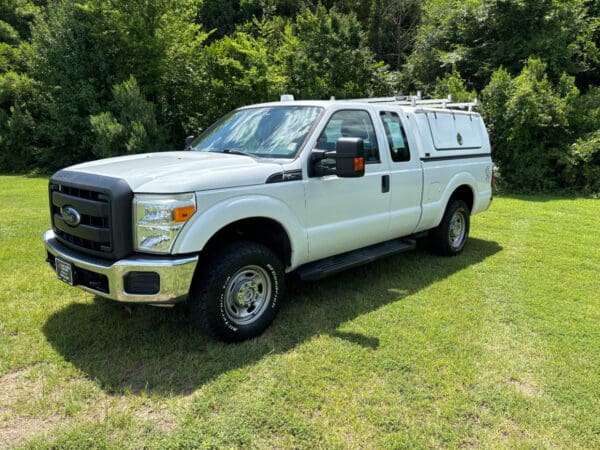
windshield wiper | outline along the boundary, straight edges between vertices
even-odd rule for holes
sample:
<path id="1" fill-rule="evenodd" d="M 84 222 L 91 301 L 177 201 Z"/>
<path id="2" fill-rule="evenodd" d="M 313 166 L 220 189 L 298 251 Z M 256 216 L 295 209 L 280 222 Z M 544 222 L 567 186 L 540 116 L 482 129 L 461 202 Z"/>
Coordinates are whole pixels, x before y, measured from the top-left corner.
<path id="1" fill-rule="evenodd" d="M 251 153 L 241 151 L 232 149 L 223 149 L 218 151 L 219 152 L 223 153 L 239 155 L 248 156 L 253 158 L 257 158 L 257 156 Z"/>

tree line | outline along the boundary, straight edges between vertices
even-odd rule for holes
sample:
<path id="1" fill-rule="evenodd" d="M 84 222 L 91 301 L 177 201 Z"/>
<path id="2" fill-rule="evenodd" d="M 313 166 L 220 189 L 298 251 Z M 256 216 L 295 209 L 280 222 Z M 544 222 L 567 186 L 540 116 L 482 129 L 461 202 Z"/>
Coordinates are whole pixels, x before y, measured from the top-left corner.
<path id="1" fill-rule="evenodd" d="M 422 90 L 425 96 L 452 96 L 458 100 L 480 99 L 480 109 L 489 128 L 501 186 L 512 191 L 547 191 L 563 189 L 589 193 L 600 193 L 600 1 L 594 0 L 339 0 L 0 0 L 0 172 L 45 172 L 90 159 L 139 152 L 181 149 L 186 135 L 197 134 L 230 109 L 247 104 L 275 100 L 284 92 L 303 99 L 342 98 L 407 94 Z"/>

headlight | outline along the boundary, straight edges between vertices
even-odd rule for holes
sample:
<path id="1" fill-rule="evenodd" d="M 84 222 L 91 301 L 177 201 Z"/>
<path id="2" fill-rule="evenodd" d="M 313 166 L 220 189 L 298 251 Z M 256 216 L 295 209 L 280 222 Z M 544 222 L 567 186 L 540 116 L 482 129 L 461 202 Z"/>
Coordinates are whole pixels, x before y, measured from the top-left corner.
<path id="1" fill-rule="evenodd" d="M 192 215 L 196 209 L 195 195 L 191 192 L 186 194 L 168 195 L 136 194 L 133 201 L 135 234 L 134 238 L 136 250 L 158 253 L 169 253 L 178 234 L 185 223 Z"/>

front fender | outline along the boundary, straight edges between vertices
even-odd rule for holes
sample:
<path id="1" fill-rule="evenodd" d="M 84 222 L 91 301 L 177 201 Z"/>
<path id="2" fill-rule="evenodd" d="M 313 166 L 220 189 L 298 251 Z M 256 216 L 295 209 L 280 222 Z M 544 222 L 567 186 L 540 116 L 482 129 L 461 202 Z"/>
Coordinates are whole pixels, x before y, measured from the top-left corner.
<path id="1" fill-rule="evenodd" d="M 282 201 L 266 195 L 247 195 L 226 199 L 193 216 L 183 228 L 174 245 L 173 253 L 193 253 L 201 251 L 210 239 L 221 229 L 234 222 L 245 219 L 262 217 L 276 221 L 283 227 L 287 234 L 290 242 L 292 252 L 291 267 L 296 267 L 299 261 L 305 261 L 308 255 L 308 248 L 306 231 L 290 207 Z"/>

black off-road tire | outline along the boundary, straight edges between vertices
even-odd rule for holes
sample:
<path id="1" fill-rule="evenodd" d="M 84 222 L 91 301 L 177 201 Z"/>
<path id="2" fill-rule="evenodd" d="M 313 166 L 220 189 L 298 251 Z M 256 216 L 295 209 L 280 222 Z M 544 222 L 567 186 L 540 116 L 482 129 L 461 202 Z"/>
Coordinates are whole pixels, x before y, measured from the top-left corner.
<path id="1" fill-rule="evenodd" d="M 441 222 L 438 226 L 430 232 L 429 239 L 430 248 L 433 252 L 443 256 L 455 256 L 462 252 L 467 241 L 470 228 L 470 212 L 466 203 L 462 200 L 456 199 L 452 199 L 448 204 Z"/>
<path id="2" fill-rule="evenodd" d="M 279 259 L 269 248 L 251 241 L 235 241 L 220 247 L 209 255 L 197 272 L 189 296 L 190 315 L 194 325 L 213 337 L 228 342 L 242 341 L 260 335 L 272 322 L 279 310 L 285 289 L 283 265 Z"/>

